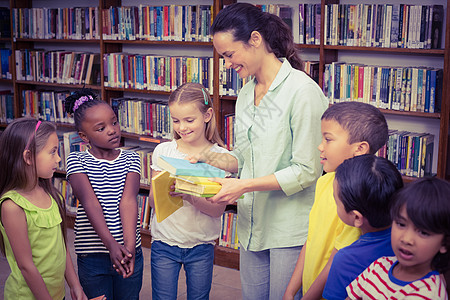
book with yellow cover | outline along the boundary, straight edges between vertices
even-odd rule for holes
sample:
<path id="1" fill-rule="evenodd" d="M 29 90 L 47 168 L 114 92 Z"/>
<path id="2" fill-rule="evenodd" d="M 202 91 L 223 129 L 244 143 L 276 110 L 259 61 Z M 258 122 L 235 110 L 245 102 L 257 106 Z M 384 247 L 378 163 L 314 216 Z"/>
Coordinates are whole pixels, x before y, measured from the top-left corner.
<path id="1" fill-rule="evenodd" d="M 163 171 L 157 175 L 152 178 L 152 188 L 154 201 L 154 205 L 157 222 L 161 222 L 181 207 L 183 206 L 183 201 L 181 197 L 174 197 L 170 196 L 169 192 L 172 185 L 174 185 L 175 178 L 171 177 L 169 172 Z"/>
<path id="2" fill-rule="evenodd" d="M 218 193 L 222 187 L 219 183 L 208 180 L 208 177 L 186 176 L 175 176 L 176 181 L 175 182 L 175 188 L 179 190 L 189 191 L 193 192 L 197 194 L 206 194 L 213 195 Z"/>

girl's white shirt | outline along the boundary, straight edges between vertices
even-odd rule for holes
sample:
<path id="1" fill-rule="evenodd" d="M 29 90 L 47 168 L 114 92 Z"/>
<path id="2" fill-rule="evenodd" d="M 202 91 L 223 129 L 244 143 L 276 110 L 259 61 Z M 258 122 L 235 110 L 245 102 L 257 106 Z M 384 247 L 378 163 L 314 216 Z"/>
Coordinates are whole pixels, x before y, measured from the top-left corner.
<path id="1" fill-rule="evenodd" d="M 183 206 L 167 218 L 160 223 L 156 222 L 156 217 L 152 213 L 151 224 L 151 229 L 152 241 L 161 241 L 172 246 L 177 246 L 181 248 L 191 248 L 200 244 L 214 244 L 220 233 L 221 225 L 221 218 L 208 216 L 197 209 L 187 201 L 183 201 Z M 152 157 L 152 164 L 151 166 L 154 171 L 163 171 L 156 163 L 159 156 L 162 155 L 176 158 L 185 159 L 187 154 L 180 152 L 177 148 L 176 140 L 159 144 L 154 150 Z M 223 153 L 230 153 L 227 149 L 221 147 L 214 143 L 210 150 L 214 152 Z"/>

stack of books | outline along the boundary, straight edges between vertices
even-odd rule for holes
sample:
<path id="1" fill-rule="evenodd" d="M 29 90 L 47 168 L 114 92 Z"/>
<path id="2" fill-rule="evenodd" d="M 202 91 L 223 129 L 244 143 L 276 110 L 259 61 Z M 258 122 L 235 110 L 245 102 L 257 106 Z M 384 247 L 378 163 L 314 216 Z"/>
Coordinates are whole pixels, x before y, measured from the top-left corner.
<path id="1" fill-rule="evenodd" d="M 165 170 L 152 178 L 152 188 L 154 201 L 155 211 L 157 222 L 161 222 L 170 215 L 184 205 L 181 197 L 174 197 L 169 194 L 173 186 L 175 186 L 175 192 L 187 194 L 199 197 L 211 197 L 218 193 L 221 188 L 220 184 L 207 179 L 213 177 L 225 178 L 225 171 L 205 163 L 191 163 L 187 160 L 168 157 L 164 156 L 159 156 L 157 162 L 158 166 Z"/>

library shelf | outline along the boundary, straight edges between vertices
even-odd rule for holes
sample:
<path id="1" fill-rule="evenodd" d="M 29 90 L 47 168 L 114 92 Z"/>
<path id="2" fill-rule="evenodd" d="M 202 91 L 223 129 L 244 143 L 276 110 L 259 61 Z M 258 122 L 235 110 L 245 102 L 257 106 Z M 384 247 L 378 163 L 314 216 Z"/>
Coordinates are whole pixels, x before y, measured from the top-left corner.
<path id="1" fill-rule="evenodd" d="M 32 43 L 36 42 L 41 43 L 65 43 L 84 44 L 99 44 L 101 40 L 97 39 L 40 39 L 20 38 L 14 38 L 14 42 L 28 42 Z"/>
<path id="2" fill-rule="evenodd" d="M 215 245 L 214 258 L 214 264 L 222 266 L 239 270 L 239 250 L 226 247 L 220 246 L 217 244 Z"/>
<path id="3" fill-rule="evenodd" d="M 109 44 L 122 44 L 127 45 L 125 44 L 136 45 L 144 45 L 165 46 L 193 46 L 197 47 L 206 46 L 211 47 L 213 46 L 212 42 L 190 41 L 162 41 L 140 40 L 113 40 L 105 39 L 102 43 Z"/>
<path id="4" fill-rule="evenodd" d="M 362 53 L 368 56 L 377 55 L 381 57 L 385 55 L 414 56 L 411 60 L 411 64 L 415 64 L 415 57 L 436 57 L 443 61 L 443 85 L 441 113 L 406 112 L 381 109 L 384 114 L 417 118 L 419 122 L 439 122 L 439 133 L 437 165 L 437 176 L 450 180 L 449 128 L 450 106 L 450 17 L 447 12 L 450 6 L 450 0 L 439 0 L 445 7 L 445 15 L 443 26 L 446 30 L 443 39 L 444 49 L 416 49 L 342 46 L 324 45 L 324 14 L 321 15 L 321 32 L 319 45 L 301 44 L 295 44 L 296 48 L 300 50 L 306 50 L 317 53 L 319 64 L 319 85 L 323 88 L 323 77 L 326 63 L 338 61 L 340 53 Z M 100 39 L 54 39 L 0 38 L 0 41 L 13 50 L 13 62 L 15 57 L 14 50 L 27 49 L 34 49 L 36 44 L 52 48 L 57 44 L 72 47 L 79 45 L 92 48 L 90 50 L 103 56 L 109 53 L 122 52 L 125 45 L 127 52 L 133 52 L 133 46 L 142 47 L 137 52 L 150 54 L 153 49 L 178 49 L 182 50 L 186 47 L 203 50 L 212 48 L 213 64 L 213 84 L 212 97 L 217 117 L 217 126 L 224 137 L 224 116 L 234 112 L 236 96 L 219 95 L 219 56 L 213 48 L 212 42 L 194 41 L 161 41 L 139 40 L 113 40 L 104 38 L 100 31 Z M 21 117 L 22 107 L 21 90 L 28 88 L 32 89 L 43 88 L 49 90 L 55 87 L 75 90 L 85 86 L 78 84 L 61 84 L 32 81 L 16 80 L 15 68 L 12 68 L 13 80 L 0 79 L 0 83 L 11 86 L 14 96 L 14 109 L 15 117 Z M 104 61 L 100 58 L 100 85 L 86 85 L 101 94 L 101 98 L 110 103 L 112 98 L 123 97 L 125 93 L 152 94 L 167 98 L 171 92 L 142 89 L 105 87 L 104 70 Z M 221 265 L 239 269 L 239 251 L 216 245 L 215 250 L 216 256 L 215 263 Z M 98 4 L 100 16 L 103 14 L 102 10 L 113 6 L 129 5 L 127 0 L 98 0 Z M 145 136 L 122 132 L 123 138 L 151 143 L 159 143 L 165 140 Z M 30 0 L 9 0 L 9 8 L 31 8 L 36 1 Z M 211 0 L 214 17 L 223 6 L 236 2 L 232 0 Z M 327 4 L 339 4 L 339 0 L 319 0 L 315 2 L 320 4 L 323 13 Z M 73 124 L 58 123 L 58 127 L 65 129 L 74 129 Z M 142 237 L 150 241 L 150 232 L 142 229 Z M 414 181 L 414 178 L 403 176 L 405 182 Z M 146 190 L 150 187 L 141 185 L 141 189 Z M 181 3 L 184 1 L 174 0 L 171 3 Z M 260 2 L 267 4 L 272 2 L 265 0 Z M 5 128 L 6 124 L 0 124 L 0 128 Z M 391 0 L 395 3 L 402 3 L 398 0 Z M 362 4 L 370 1 L 362 0 Z M 299 5 L 296 1 L 290 2 Z"/>

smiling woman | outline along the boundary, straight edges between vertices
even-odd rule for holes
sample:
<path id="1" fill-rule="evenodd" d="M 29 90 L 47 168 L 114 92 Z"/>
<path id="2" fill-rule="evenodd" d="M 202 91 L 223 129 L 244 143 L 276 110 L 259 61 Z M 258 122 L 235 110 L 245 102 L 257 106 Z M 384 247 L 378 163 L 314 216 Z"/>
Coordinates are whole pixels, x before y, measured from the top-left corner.
<path id="1" fill-rule="evenodd" d="M 224 58 L 226 68 L 234 68 L 241 78 L 254 76 L 241 90 L 236 103 L 235 148 L 232 153 L 238 159 L 240 179 L 221 179 L 216 181 L 222 184 L 222 190 L 210 201 L 233 204 L 244 193 L 244 199 L 238 201 L 238 220 L 237 229 L 240 242 L 240 269 L 243 299 L 282 299 L 302 247 L 306 240 L 309 214 L 313 202 L 315 183 L 322 171 L 317 146 L 321 141 L 320 120 L 322 114 L 329 105 L 320 88 L 303 70 L 303 62 L 296 51 L 291 30 L 278 16 L 263 12 L 256 6 L 246 3 L 236 3 L 226 7 L 218 13 L 211 28 L 215 50 Z"/>

